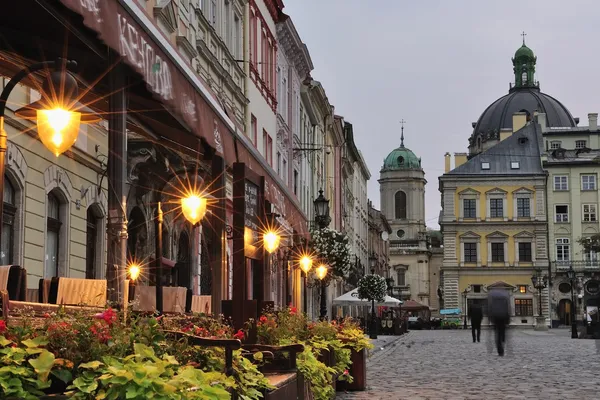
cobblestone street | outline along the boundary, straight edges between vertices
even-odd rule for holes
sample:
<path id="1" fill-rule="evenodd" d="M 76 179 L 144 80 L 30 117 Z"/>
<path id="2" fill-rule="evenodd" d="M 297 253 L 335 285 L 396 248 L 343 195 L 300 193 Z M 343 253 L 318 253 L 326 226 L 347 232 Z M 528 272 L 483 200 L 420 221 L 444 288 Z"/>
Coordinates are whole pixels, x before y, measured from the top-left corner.
<path id="1" fill-rule="evenodd" d="M 544 332 L 513 330 L 509 332 L 506 354 L 503 358 L 492 351 L 492 331 L 482 331 L 482 343 L 473 343 L 469 331 L 413 331 L 379 351 L 373 353 L 368 363 L 368 391 L 340 394 L 338 400 L 452 399 L 597 399 L 600 368 L 599 341 L 570 339 L 570 330 L 555 330 Z"/>

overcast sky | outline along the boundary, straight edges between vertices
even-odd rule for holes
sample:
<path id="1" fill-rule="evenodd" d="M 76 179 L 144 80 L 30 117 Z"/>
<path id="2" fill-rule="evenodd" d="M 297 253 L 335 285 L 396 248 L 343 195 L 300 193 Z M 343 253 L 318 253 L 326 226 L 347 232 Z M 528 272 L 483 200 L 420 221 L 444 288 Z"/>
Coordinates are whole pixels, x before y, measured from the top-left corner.
<path id="1" fill-rule="evenodd" d="M 594 0 L 512 0 L 492 1 L 470 0 L 434 1 L 380 0 L 284 0 L 286 14 L 290 15 L 304 43 L 308 46 L 314 66 L 312 77 L 322 83 L 337 113 L 353 124 L 356 144 L 364 156 L 372 175 L 369 185 L 369 198 L 379 208 L 379 171 L 388 152 L 400 144 L 400 120 L 405 119 L 405 145 L 421 158 L 426 174 L 426 218 L 428 226 L 436 228 L 440 205 L 437 177 L 443 173 L 445 152 L 466 152 L 473 121 L 496 99 L 508 93 L 508 83 L 514 81 L 511 58 L 522 43 L 521 31 L 526 31 L 526 43 L 537 56 L 536 79 L 540 81 L 541 90 L 562 102 L 574 116 L 581 118 L 580 125 L 587 125 L 587 113 L 600 111 L 600 24 L 600 1 Z"/>

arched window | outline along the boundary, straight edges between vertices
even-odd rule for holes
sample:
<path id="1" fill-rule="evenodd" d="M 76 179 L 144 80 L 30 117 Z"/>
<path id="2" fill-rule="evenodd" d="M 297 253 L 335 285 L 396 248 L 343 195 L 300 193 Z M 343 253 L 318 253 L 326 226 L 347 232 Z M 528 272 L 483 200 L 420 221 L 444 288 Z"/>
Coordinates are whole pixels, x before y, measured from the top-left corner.
<path id="1" fill-rule="evenodd" d="M 145 255 L 147 235 L 145 216 L 139 207 L 134 207 L 129 216 L 128 227 L 128 242 L 127 247 L 128 259 L 139 262 L 144 259 Z"/>
<path id="2" fill-rule="evenodd" d="M 405 192 L 401 191 L 398 191 L 395 195 L 395 219 L 406 219 L 407 212 L 406 207 L 406 196 Z"/>
<path id="3" fill-rule="evenodd" d="M 47 224 L 46 247 L 46 277 L 55 277 L 59 276 L 59 257 L 62 255 L 59 253 L 60 247 L 62 220 L 61 222 L 61 202 L 56 193 L 53 191 L 47 195 Z"/>
<path id="4" fill-rule="evenodd" d="M 15 226 L 15 218 L 17 210 L 16 203 L 16 195 L 14 187 L 8 176 L 5 175 L 4 182 L 4 201 L 2 235 L 2 239 L 0 255 L 0 265 L 9 265 L 14 263 L 14 248 Z"/>

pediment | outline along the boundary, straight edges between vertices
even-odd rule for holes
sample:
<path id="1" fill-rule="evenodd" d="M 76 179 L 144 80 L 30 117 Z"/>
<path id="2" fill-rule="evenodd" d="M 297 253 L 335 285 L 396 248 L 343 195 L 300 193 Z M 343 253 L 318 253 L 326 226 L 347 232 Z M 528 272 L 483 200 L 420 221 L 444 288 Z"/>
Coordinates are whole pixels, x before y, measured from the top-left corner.
<path id="1" fill-rule="evenodd" d="M 486 191 L 486 194 L 505 194 L 508 192 L 500 188 L 496 187 L 496 188 Z"/>
<path id="2" fill-rule="evenodd" d="M 496 231 L 491 233 L 485 236 L 488 238 L 507 238 L 508 236 L 508 235 L 504 233 L 499 231 Z"/>
<path id="3" fill-rule="evenodd" d="M 512 290 L 516 289 L 516 286 L 510 284 L 503 281 L 498 281 L 486 286 L 487 291 L 488 290 L 493 289 L 499 289 Z"/>
<path id="4" fill-rule="evenodd" d="M 464 233 L 459 236 L 462 239 L 466 239 L 470 238 L 477 239 L 481 238 L 481 235 L 475 233 L 471 231 L 469 231 Z"/>
<path id="5" fill-rule="evenodd" d="M 170 31 L 172 34 L 177 28 L 177 15 L 175 9 L 174 0 L 158 0 L 154 8 L 154 17 L 161 20 L 161 21 Z"/>
<path id="6" fill-rule="evenodd" d="M 533 192 L 533 190 L 524 187 L 520 187 L 522 188 L 517 189 L 512 192 L 514 194 L 532 194 Z"/>
<path id="7" fill-rule="evenodd" d="M 467 188 L 459 192 L 458 194 L 463 196 L 466 195 L 476 195 L 476 196 L 480 195 L 480 192 L 475 190 L 471 188 Z"/>
<path id="8" fill-rule="evenodd" d="M 531 232 L 525 231 L 523 231 L 513 236 L 516 238 L 533 238 L 535 235 Z"/>

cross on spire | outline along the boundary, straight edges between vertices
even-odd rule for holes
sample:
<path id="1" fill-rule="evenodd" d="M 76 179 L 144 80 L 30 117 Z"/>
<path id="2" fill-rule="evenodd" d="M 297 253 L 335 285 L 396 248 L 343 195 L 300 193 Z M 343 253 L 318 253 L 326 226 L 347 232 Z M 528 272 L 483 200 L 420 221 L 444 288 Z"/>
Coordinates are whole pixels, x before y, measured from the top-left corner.
<path id="1" fill-rule="evenodd" d="M 404 132 L 403 134 L 404 129 L 404 125 L 406 121 L 402 119 L 400 122 L 401 124 L 401 147 L 404 147 Z"/>
<path id="2" fill-rule="evenodd" d="M 523 31 L 521 35 L 523 38 L 523 45 L 525 45 L 525 37 L 527 34 Z"/>

